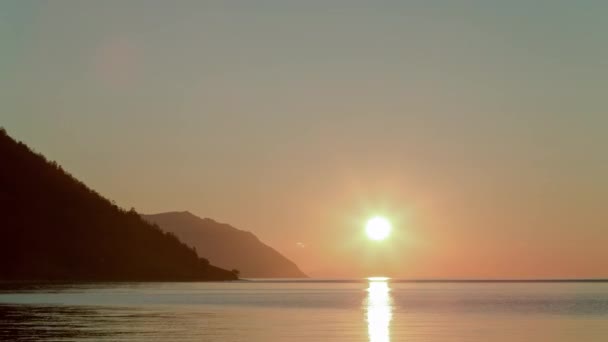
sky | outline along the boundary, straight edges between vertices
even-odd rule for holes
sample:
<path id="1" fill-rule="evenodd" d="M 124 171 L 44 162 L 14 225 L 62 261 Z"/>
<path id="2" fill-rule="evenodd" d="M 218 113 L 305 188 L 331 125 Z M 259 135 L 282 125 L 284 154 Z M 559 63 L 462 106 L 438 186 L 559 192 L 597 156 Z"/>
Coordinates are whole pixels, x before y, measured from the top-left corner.
<path id="1" fill-rule="evenodd" d="M 294 261 L 306 272 L 316 277 L 353 277 L 383 275 L 408 278 L 497 278 L 608 277 L 608 96 L 608 2 L 587 0 L 383 1 L 338 0 L 128 1 L 7 0 L 0 2 L 0 126 L 121 206 L 147 213 L 185 210 L 251 231 Z M 389 218 L 394 225 L 392 237 L 379 243 L 364 237 L 365 220 L 377 214 Z"/>

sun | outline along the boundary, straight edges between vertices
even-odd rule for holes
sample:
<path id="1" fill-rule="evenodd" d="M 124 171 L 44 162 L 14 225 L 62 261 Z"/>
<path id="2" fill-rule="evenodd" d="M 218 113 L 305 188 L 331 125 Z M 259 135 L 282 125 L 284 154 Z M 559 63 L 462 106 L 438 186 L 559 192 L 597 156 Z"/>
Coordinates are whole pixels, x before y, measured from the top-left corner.
<path id="1" fill-rule="evenodd" d="M 392 228 L 390 221 L 383 217 L 376 216 L 372 218 L 367 221 L 366 228 L 366 233 L 368 237 L 372 240 L 379 241 L 386 239 L 390 234 Z"/>

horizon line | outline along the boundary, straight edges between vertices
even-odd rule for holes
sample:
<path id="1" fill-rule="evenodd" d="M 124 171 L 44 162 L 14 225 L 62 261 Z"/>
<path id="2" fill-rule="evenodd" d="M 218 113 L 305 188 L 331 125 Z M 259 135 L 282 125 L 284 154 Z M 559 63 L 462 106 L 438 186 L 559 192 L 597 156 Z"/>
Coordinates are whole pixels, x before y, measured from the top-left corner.
<path id="1" fill-rule="evenodd" d="M 264 282 L 314 282 L 337 283 L 357 282 L 378 281 L 385 281 L 401 283 L 608 283 L 608 278 L 545 278 L 523 279 L 516 278 L 494 279 L 479 279 L 457 278 L 451 279 L 447 278 L 443 279 L 412 279 L 402 278 L 380 277 L 346 278 L 315 278 L 312 277 L 308 278 L 242 278 L 241 281 Z"/>

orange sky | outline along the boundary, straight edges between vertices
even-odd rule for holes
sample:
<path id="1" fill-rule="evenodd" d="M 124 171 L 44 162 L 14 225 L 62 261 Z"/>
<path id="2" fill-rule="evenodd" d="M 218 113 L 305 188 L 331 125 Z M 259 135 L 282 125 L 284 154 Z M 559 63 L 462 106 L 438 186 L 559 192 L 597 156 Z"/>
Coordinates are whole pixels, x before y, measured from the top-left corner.
<path id="1" fill-rule="evenodd" d="M 608 277 L 608 180 L 608 143 L 605 93 L 608 67 L 606 4 L 512 1 L 497 6 L 490 1 L 460 3 L 415 1 L 376 4 L 341 0 L 296 2 L 265 0 L 257 7 L 246 1 L 146 5 L 141 1 L 57 2 L 22 1 L 0 4 L 0 37 L 6 48 L 0 63 L 0 125 L 120 205 L 147 213 L 185 210 L 251 231 L 298 263 L 309 274 L 324 277 L 386 275 L 411 278 L 485 278 Z M 382 214 L 393 220 L 395 228 L 392 238 L 379 244 L 362 238 L 366 218 Z"/>

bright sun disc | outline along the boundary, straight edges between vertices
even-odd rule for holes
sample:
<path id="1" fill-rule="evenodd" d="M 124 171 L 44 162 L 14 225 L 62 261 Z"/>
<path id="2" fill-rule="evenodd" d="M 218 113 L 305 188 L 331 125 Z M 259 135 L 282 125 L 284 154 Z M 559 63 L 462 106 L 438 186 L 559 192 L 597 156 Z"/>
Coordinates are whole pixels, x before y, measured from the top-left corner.
<path id="1" fill-rule="evenodd" d="M 391 231 L 391 226 L 390 222 L 386 219 L 382 217 L 375 217 L 367 221 L 366 228 L 366 234 L 370 239 L 378 241 L 386 239 L 389 235 Z"/>

